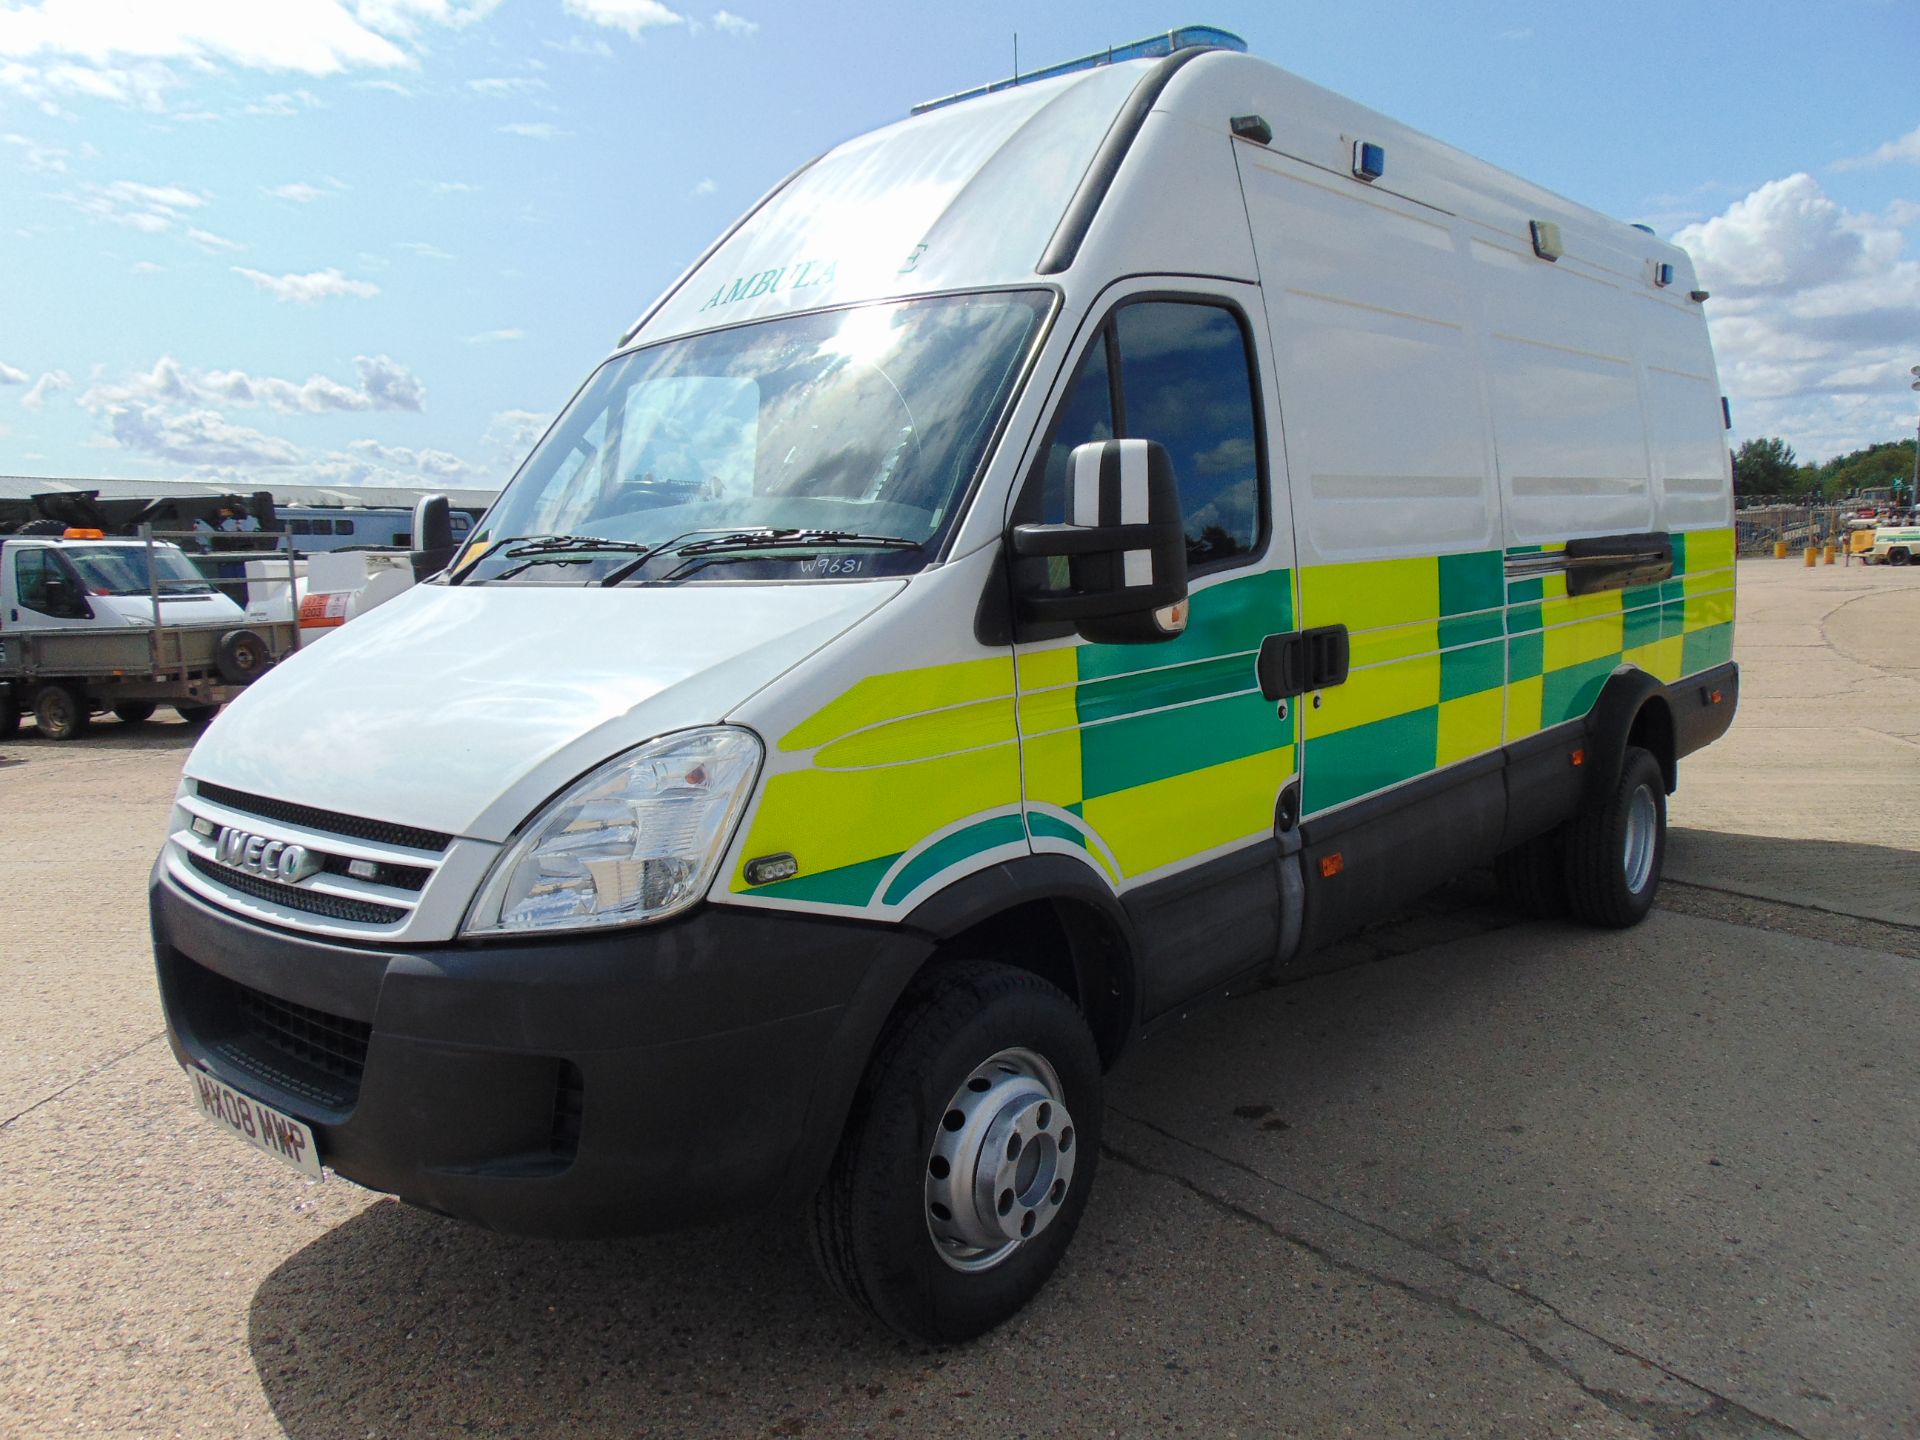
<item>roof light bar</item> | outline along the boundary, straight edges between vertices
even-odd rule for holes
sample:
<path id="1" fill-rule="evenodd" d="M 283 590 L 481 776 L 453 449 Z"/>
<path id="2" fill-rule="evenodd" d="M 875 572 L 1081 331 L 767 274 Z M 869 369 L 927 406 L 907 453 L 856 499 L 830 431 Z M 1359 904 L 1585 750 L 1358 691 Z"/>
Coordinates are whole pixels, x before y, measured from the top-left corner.
<path id="1" fill-rule="evenodd" d="M 1094 52 L 1088 55 L 970 89 L 913 106 L 909 114 L 916 115 L 1017 86 L 1116 63 L 1169 56 L 1180 51 L 1197 48 L 1216 48 L 1245 53 L 1249 47 L 1244 39 L 1220 28 L 1208 26 L 1186 26 L 1140 40 Z"/>

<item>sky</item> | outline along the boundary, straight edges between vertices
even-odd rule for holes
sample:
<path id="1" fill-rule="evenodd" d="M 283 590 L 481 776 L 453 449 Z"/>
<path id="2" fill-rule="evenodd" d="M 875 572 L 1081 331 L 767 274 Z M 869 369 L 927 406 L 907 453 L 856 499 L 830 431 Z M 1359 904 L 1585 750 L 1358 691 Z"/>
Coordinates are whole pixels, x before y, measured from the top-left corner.
<path id="1" fill-rule="evenodd" d="M 1599 210 L 1676 237 L 1698 264 L 1736 439 L 1779 434 L 1808 462 L 1912 433 L 1920 407 L 1907 370 L 1920 362 L 1920 7 L 1907 0 L 1613 0 L 1609 5 L 1215 0 L 1197 13 L 1136 0 L 969 0 L 963 4 L 676 0 L 0 0 L 0 474 L 227 479 L 246 489 L 277 482 L 498 486 L 627 326 L 742 210 L 795 166 L 848 137 L 903 117 L 913 103 L 1008 75 L 1017 49 L 1023 70 L 1185 23 L 1213 23 L 1245 36 L 1253 53 Z"/>

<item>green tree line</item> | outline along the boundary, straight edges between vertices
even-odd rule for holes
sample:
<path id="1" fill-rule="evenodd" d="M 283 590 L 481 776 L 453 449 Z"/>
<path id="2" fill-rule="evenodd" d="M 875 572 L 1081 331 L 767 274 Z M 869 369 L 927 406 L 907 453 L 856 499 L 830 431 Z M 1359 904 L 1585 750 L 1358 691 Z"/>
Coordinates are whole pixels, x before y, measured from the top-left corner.
<path id="1" fill-rule="evenodd" d="M 1797 499 L 1837 501 L 1867 489 L 1892 488 L 1896 498 L 1910 501 L 1916 441 L 1880 442 L 1817 465 L 1800 465 L 1791 446 L 1776 436 L 1744 440 L 1734 455 L 1734 491 L 1740 496 L 1777 496 Z"/>

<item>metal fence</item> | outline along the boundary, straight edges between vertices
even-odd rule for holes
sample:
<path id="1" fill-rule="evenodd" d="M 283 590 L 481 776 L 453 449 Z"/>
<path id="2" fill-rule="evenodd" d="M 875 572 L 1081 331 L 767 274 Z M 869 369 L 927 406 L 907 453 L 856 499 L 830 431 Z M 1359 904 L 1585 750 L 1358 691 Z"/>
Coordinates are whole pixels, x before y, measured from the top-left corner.
<path id="1" fill-rule="evenodd" d="M 1857 504 L 1831 504 L 1809 505 L 1780 504 L 1742 508 L 1734 512 L 1737 554 L 1748 556 L 1774 554 L 1776 545 L 1784 543 L 1791 554 L 1808 546 L 1845 545 L 1859 508 Z"/>

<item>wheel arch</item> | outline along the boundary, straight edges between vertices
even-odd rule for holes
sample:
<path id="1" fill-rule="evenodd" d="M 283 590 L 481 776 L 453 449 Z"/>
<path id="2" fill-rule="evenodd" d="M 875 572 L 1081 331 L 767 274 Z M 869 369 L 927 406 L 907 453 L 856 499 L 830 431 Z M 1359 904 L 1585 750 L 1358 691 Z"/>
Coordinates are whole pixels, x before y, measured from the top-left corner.
<path id="1" fill-rule="evenodd" d="M 991 959 L 1034 973 L 1062 990 L 1079 1007 L 1097 1044 L 1103 1066 L 1110 1069 L 1137 1030 L 1138 1002 L 1135 930 L 1114 894 L 1088 866 L 1065 856 L 1040 854 L 1002 863 L 959 880 L 918 906 L 903 922 L 935 943 L 926 966 L 967 959 Z"/>
<path id="2" fill-rule="evenodd" d="M 1607 796 L 1617 782 L 1628 747 L 1647 749 L 1658 762 L 1668 794 L 1677 789 L 1677 749 L 1674 717 L 1662 682 L 1644 670 L 1629 667 L 1616 672 L 1607 681 L 1590 715 L 1590 795 Z"/>

